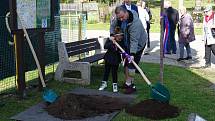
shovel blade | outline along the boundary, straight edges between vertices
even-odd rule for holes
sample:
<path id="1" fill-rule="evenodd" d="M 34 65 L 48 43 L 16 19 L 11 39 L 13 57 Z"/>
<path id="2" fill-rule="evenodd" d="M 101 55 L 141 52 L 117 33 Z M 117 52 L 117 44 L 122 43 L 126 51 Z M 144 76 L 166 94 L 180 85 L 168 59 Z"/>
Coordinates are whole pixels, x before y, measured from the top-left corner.
<path id="1" fill-rule="evenodd" d="M 43 100 L 49 103 L 51 103 L 55 102 L 58 96 L 57 95 L 53 90 L 49 89 L 45 89 L 43 93 Z"/>
<path id="2" fill-rule="evenodd" d="M 163 102 L 168 103 L 170 99 L 170 94 L 168 89 L 163 85 L 159 83 L 155 83 L 157 84 L 151 86 L 151 97 L 156 100 Z"/>

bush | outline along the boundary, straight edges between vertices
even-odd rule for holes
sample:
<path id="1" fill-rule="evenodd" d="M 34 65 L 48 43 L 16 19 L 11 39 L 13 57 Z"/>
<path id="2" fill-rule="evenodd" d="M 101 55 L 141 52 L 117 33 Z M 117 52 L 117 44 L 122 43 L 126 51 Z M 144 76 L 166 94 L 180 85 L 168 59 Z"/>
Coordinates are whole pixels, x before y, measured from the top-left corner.
<path id="1" fill-rule="evenodd" d="M 201 13 L 194 13 L 193 12 L 192 17 L 194 21 L 194 23 L 202 23 L 203 21 L 203 14 Z"/>

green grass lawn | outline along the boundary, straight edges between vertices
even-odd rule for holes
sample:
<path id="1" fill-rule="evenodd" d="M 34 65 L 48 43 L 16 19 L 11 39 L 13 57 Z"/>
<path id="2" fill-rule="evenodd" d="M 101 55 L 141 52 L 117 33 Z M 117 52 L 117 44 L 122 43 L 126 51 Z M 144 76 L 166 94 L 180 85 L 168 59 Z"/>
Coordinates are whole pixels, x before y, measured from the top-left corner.
<path id="1" fill-rule="evenodd" d="M 215 120 L 215 111 L 213 107 L 215 107 L 215 91 L 209 88 L 212 84 L 209 80 L 215 77 L 213 72 L 203 70 L 199 69 L 187 69 L 178 67 L 170 66 L 165 66 L 164 71 L 164 82 L 165 86 L 170 90 L 171 96 L 170 104 L 178 107 L 181 109 L 181 113 L 179 117 L 165 120 L 166 121 L 183 121 L 187 120 L 188 115 L 193 112 L 198 114 L 206 119 L 206 120 L 211 121 Z M 41 92 L 38 92 L 36 88 L 32 90 L 28 91 L 27 99 L 21 100 L 14 96 L 10 96 L 1 100 L 5 105 L 0 107 L 0 121 L 10 121 L 9 118 L 14 115 L 42 101 L 41 96 Z M 140 75 L 135 76 L 135 83 L 137 87 L 137 94 L 136 92 L 137 97 L 134 101 L 137 102 L 148 99 L 150 98 L 149 91 L 150 89 Z M 141 63 L 140 66 L 143 70 L 148 78 L 154 83 L 159 79 L 159 64 Z M 55 90 L 59 95 L 61 95 L 70 90 L 76 87 L 80 87 L 80 85 L 76 85 L 67 83 L 63 83 L 56 81 L 48 81 L 48 87 Z M 103 72 L 103 66 L 93 66 L 92 76 L 94 80 L 90 86 L 83 86 L 86 88 L 93 88 L 97 89 L 99 85 L 102 78 Z M 115 117 L 113 121 L 139 121 L 150 120 L 144 118 L 132 116 L 127 114 L 122 110 L 120 114 Z M 123 70 L 122 66 L 119 70 L 119 84 L 122 85 L 124 78 Z M 109 82 L 109 86 L 107 90 L 112 91 L 111 86 L 111 82 Z"/>
<path id="2" fill-rule="evenodd" d="M 109 31 L 110 25 L 110 23 L 97 23 L 95 24 L 87 24 L 87 30 L 105 30 Z"/>

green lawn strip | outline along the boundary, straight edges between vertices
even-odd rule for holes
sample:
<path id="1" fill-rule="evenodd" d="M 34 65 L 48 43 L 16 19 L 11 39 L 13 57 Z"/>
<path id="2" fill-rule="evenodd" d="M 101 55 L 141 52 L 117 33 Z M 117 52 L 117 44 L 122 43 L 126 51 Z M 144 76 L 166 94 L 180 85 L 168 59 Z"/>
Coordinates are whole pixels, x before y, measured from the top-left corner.
<path id="1" fill-rule="evenodd" d="M 179 117 L 170 119 L 164 121 L 182 121 L 187 120 L 188 115 L 193 112 L 198 114 L 208 120 L 215 120 L 215 110 L 211 107 L 215 107 L 215 91 L 209 88 L 212 84 L 206 78 L 215 75 L 212 73 L 202 74 L 202 70 L 192 69 L 186 69 L 178 67 L 170 66 L 164 66 L 164 82 L 165 86 L 169 89 L 171 96 L 170 104 L 178 107 L 181 109 L 181 113 Z M 42 100 L 41 96 L 42 94 L 35 89 L 28 92 L 28 98 L 24 100 L 19 100 L 14 97 L 7 98 L 3 101 L 5 101 L 5 106 L 0 108 L 1 116 L 0 121 L 9 121 L 8 118 L 26 109 L 31 106 L 36 104 Z M 140 75 L 135 76 L 135 83 L 137 87 L 137 94 L 136 92 L 137 97 L 134 103 L 145 100 L 151 98 L 149 93 L 150 89 Z M 159 64 L 141 63 L 140 66 L 143 70 L 146 75 L 153 84 L 159 80 Z M 70 90 L 76 87 L 83 87 L 83 86 L 66 83 L 58 82 L 60 81 L 49 81 L 48 86 L 49 88 L 53 89 L 60 95 L 61 95 Z M 103 66 L 93 66 L 92 71 L 92 76 L 94 80 L 90 86 L 84 86 L 85 88 L 93 88 L 97 89 L 98 88 L 103 75 Z M 114 118 L 114 121 L 137 121 L 148 120 L 148 119 L 132 116 L 128 114 L 124 111 L 120 111 L 122 112 Z M 121 85 L 124 81 L 123 67 L 120 67 L 119 72 L 119 85 Z M 112 91 L 112 83 L 113 82 L 109 81 L 108 86 L 108 91 Z M 111 80 L 111 76 L 109 79 Z"/>
<path id="2" fill-rule="evenodd" d="M 87 30 L 109 30 L 110 26 L 110 23 L 97 23 L 93 24 L 87 24 Z"/>

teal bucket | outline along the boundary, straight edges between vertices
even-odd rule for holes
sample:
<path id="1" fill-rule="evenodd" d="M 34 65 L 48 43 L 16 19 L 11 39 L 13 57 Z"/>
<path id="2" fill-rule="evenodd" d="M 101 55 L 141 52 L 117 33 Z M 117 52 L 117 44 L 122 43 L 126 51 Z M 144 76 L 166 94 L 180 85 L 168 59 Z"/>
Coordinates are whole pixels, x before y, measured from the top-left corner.
<path id="1" fill-rule="evenodd" d="M 43 93 L 43 100 L 49 103 L 52 103 L 56 101 L 58 97 L 58 95 L 51 89 L 45 89 Z"/>

